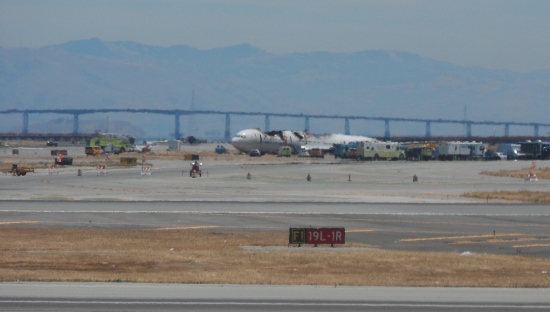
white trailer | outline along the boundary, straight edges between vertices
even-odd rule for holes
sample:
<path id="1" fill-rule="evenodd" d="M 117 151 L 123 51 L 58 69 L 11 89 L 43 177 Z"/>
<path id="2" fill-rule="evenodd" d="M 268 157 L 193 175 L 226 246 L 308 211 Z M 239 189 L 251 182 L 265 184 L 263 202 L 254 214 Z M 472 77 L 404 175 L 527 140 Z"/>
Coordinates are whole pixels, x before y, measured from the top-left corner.
<path id="1" fill-rule="evenodd" d="M 457 160 L 478 159 L 483 157 L 485 149 L 484 143 L 477 142 L 473 142 L 446 142 L 439 145 L 439 156 L 438 156 L 440 160 Z"/>

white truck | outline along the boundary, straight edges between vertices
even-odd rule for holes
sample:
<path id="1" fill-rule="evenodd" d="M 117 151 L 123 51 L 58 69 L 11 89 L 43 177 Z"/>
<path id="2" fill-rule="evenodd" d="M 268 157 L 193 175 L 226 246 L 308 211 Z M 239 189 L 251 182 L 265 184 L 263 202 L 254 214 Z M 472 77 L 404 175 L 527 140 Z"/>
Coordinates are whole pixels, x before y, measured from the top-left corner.
<path id="1" fill-rule="evenodd" d="M 526 154 L 521 152 L 521 146 L 520 144 L 512 143 L 500 143 L 499 142 L 497 151 L 500 152 L 506 156 L 508 160 L 522 159 L 526 159 Z"/>

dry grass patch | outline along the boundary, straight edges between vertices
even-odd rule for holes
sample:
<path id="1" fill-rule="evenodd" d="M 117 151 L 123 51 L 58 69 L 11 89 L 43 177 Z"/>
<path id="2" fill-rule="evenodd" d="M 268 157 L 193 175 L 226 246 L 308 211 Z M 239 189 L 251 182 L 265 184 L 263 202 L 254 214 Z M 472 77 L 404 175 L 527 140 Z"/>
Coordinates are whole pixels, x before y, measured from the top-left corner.
<path id="1" fill-rule="evenodd" d="M 465 193 L 461 196 L 468 197 L 486 199 L 499 199 L 515 201 L 519 201 L 539 203 L 550 203 L 550 192 L 534 191 L 520 190 L 522 191 L 505 191 L 483 192 L 473 192 Z"/>
<path id="2" fill-rule="evenodd" d="M 488 171 L 482 171 L 480 174 L 492 176 L 507 177 L 521 178 L 525 178 L 528 172 L 532 172 L 536 173 L 537 177 L 540 179 L 550 179 L 550 167 L 545 167 L 543 168 L 537 168 L 535 169 L 525 168 L 517 170 L 510 170 Z"/>
<path id="3" fill-rule="evenodd" d="M 537 287 L 550 287 L 550 277 L 546 273 L 550 268 L 550 260 L 546 259 L 519 256 L 475 254 L 470 256 L 461 256 L 455 253 L 430 253 L 375 250 L 351 250 L 341 247 L 330 250 L 301 249 L 295 248 L 276 251 L 244 251 L 239 246 L 286 246 L 288 233 L 258 232 L 219 232 L 207 230 L 138 230 L 83 228 L 51 228 L 8 226 L 0 228 L 0 281 L 115 281 L 201 283 L 356 285 L 409 286 Z"/>
<path id="4" fill-rule="evenodd" d="M 462 197 L 468 197 L 486 199 L 499 199 L 515 201 L 519 201 L 539 203 L 550 203 L 550 192 L 532 191 L 522 190 L 520 191 L 505 191 L 483 192 L 474 192 L 464 193 Z M 481 174 L 492 176 L 507 177 L 519 178 L 524 179 L 529 171 L 536 173 L 538 179 L 550 179 L 550 168 L 548 167 L 534 169 L 526 168 L 515 170 L 484 171 L 482 171 Z"/>

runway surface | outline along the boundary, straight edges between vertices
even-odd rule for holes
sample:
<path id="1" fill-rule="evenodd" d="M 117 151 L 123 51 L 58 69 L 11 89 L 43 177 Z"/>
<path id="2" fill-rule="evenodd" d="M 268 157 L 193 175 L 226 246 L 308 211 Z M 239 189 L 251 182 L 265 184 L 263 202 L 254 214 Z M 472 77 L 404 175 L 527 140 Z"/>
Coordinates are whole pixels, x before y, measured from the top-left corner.
<path id="1" fill-rule="evenodd" d="M 346 228 L 346 240 L 373 245 L 383 249 L 404 250 L 465 252 L 511 254 L 519 253 L 550 258 L 550 212 L 547 205 L 524 204 L 403 204 L 353 203 L 237 202 L 118 202 L 68 201 L 55 202 L 47 201 L 1 201 L 0 218 L 2 224 L 38 226 L 102 227 L 111 228 L 206 228 L 222 231 L 288 231 L 289 227 L 318 227 L 329 226 Z"/>
<path id="2" fill-rule="evenodd" d="M 470 288 L 366 287 L 236 285 L 201 285 L 155 284 L 73 283 L 0 283 L 0 310 L 5 311 L 177 311 L 333 311 L 463 311 L 542 311 L 550 309 L 550 289 L 497 289 L 493 288 L 475 289 Z"/>

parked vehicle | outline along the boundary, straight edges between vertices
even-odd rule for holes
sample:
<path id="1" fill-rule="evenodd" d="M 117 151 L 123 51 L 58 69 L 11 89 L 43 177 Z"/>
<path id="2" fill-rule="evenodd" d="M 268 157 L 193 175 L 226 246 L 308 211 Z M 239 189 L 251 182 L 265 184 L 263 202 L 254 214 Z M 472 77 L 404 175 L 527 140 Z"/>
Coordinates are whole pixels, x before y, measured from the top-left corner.
<path id="1" fill-rule="evenodd" d="M 56 165 L 72 165 L 73 163 L 73 158 L 71 157 L 64 157 L 60 158 L 55 158 L 54 160 Z"/>
<path id="2" fill-rule="evenodd" d="M 278 157 L 290 157 L 292 154 L 292 148 L 289 146 L 280 146 L 278 149 Z"/>
<path id="3" fill-rule="evenodd" d="M 363 160 L 396 159 L 405 160 L 405 151 L 401 147 L 400 143 L 394 142 L 357 142 L 358 157 Z"/>
<path id="4" fill-rule="evenodd" d="M 446 142 L 439 145 L 438 156 L 440 160 L 466 160 L 481 159 L 484 155 L 485 148 L 483 143 L 477 142 Z"/>
<path id="5" fill-rule="evenodd" d="M 87 156 L 91 156 L 100 155 L 101 153 L 101 148 L 98 146 L 86 146 L 85 149 L 85 153 Z"/>
<path id="6" fill-rule="evenodd" d="M 250 157 L 260 157 L 261 155 L 260 151 L 257 149 L 252 149 L 249 154 Z"/>
<path id="7" fill-rule="evenodd" d="M 226 148 L 224 146 L 220 145 L 218 145 L 217 147 L 216 145 L 215 151 L 216 153 L 221 154 L 226 153 Z"/>
<path id="8" fill-rule="evenodd" d="M 309 152 L 310 157 L 320 158 L 324 158 L 324 154 L 322 150 L 321 149 L 317 147 L 314 147 L 310 149 Z"/>
<path id="9" fill-rule="evenodd" d="M 355 142 L 350 142 L 346 144 L 335 144 L 333 145 L 334 149 L 333 148 L 334 157 L 337 158 L 349 158 L 349 156 L 353 158 L 357 158 L 359 154 L 357 150 L 357 143 Z M 355 151 L 352 151 L 351 155 L 350 154 L 349 152 L 352 148 Z"/>
<path id="10" fill-rule="evenodd" d="M 542 142 L 541 140 L 537 140 L 532 142 L 531 141 L 519 142 L 521 148 L 521 152 L 525 154 L 527 159 L 550 159 L 550 142 Z"/>
<path id="11" fill-rule="evenodd" d="M 521 146 L 520 144 L 512 143 L 499 143 L 497 151 L 500 152 L 506 156 L 508 160 L 515 160 L 526 159 L 526 154 L 521 152 Z"/>
<path id="12" fill-rule="evenodd" d="M 65 156 L 67 155 L 67 150 L 51 150 L 51 156 L 58 156 L 56 155 L 61 154 Z"/>
<path id="13" fill-rule="evenodd" d="M 46 142 L 47 146 L 58 146 L 58 143 L 56 142 L 50 141 L 48 141 Z"/>
<path id="14" fill-rule="evenodd" d="M 95 137 L 90 140 L 90 146 L 99 146 L 103 151 L 108 144 L 113 153 L 116 154 L 133 151 L 135 147 L 134 144 L 135 139 L 130 136 L 122 134 L 108 133 L 103 133 Z"/>
<path id="15" fill-rule="evenodd" d="M 18 164 L 12 164 L 12 169 L 7 172 L 12 173 L 13 176 L 25 176 L 27 172 L 28 171 L 24 168 L 19 167 Z"/>
<path id="16" fill-rule="evenodd" d="M 496 152 L 492 150 L 487 150 L 484 157 L 485 160 L 507 160 L 507 156 L 500 152 Z"/>

